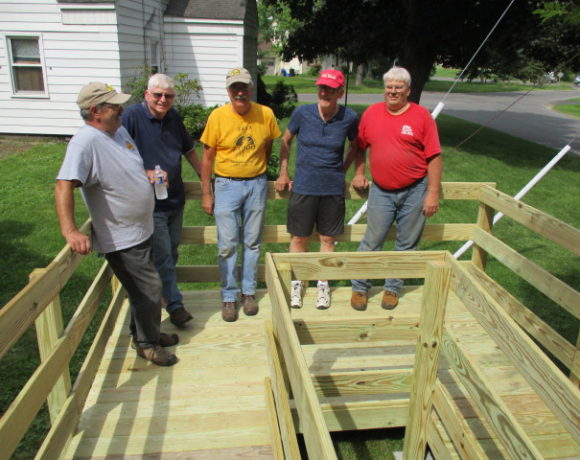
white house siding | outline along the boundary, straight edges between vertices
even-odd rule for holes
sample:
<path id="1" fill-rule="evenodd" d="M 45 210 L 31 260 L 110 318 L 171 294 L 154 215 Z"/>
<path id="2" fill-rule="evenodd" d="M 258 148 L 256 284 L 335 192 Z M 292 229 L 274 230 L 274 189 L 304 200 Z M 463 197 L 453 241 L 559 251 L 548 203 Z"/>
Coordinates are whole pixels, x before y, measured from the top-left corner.
<path id="1" fill-rule="evenodd" d="M 0 2 L 0 104 L 3 109 L 0 113 L 0 133 L 72 135 L 83 124 L 75 101 L 81 87 L 91 81 L 103 81 L 119 89 L 121 85 L 121 77 L 119 69 L 119 48 L 117 36 L 117 18 L 112 4 L 87 5 L 79 4 L 60 4 L 53 0 L 11 0 Z M 12 93 L 6 36 L 14 36 L 20 34 L 39 34 L 42 38 L 42 51 L 44 58 L 47 95 L 42 97 L 24 97 Z M 93 16 L 90 10 L 97 10 Z"/>
<path id="2" fill-rule="evenodd" d="M 225 75 L 231 68 L 245 65 L 244 52 L 244 28 L 243 21 L 232 20 L 228 21 L 203 20 L 169 17 L 165 17 L 165 33 L 164 54 L 166 61 L 166 72 L 171 75 L 181 72 L 187 73 L 191 78 L 195 78 L 202 86 L 201 100 L 195 101 L 208 106 L 223 104 L 229 100 L 225 88 Z M 254 49 L 254 70 L 255 68 L 255 47 Z"/>
<path id="3" fill-rule="evenodd" d="M 151 65 L 156 64 L 151 61 L 150 43 L 159 42 L 160 65 L 159 72 L 165 71 L 164 66 L 162 49 L 163 39 L 162 35 L 163 25 L 163 14 L 168 0 L 125 0 L 117 3 L 117 8 L 119 31 L 120 63 L 123 85 L 142 71 L 144 63 Z"/>

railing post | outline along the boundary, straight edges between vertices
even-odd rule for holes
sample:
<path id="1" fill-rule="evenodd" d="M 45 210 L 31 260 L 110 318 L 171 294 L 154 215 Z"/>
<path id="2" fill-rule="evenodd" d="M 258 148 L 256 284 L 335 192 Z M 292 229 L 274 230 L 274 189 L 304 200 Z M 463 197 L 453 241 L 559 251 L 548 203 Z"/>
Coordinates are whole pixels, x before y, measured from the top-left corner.
<path id="1" fill-rule="evenodd" d="M 570 375 L 570 380 L 576 387 L 580 389 L 580 374 L 576 373 L 577 370 L 580 369 L 580 331 L 579 331 L 577 340 L 576 345 L 576 350 L 573 356 Z"/>
<path id="2" fill-rule="evenodd" d="M 493 216 L 494 210 L 490 206 L 480 203 L 479 206 L 477 221 L 476 223 L 478 227 L 487 232 L 491 233 L 493 225 Z M 475 243 L 473 248 L 472 257 L 472 263 L 477 267 L 484 272 L 487 260 L 487 252 Z"/>
<path id="3" fill-rule="evenodd" d="M 47 306 L 35 321 L 35 326 L 39 351 L 41 362 L 43 362 L 49 357 L 56 343 L 63 334 L 63 322 L 60 295 L 57 295 Z M 71 389 L 71 384 L 70 371 L 67 369 L 57 381 L 48 397 L 47 402 L 51 421 L 54 423 Z M 47 269 L 36 269 L 28 276 L 31 279 L 44 273 Z"/>
<path id="4" fill-rule="evenodd" d="M 437 375 L 441 346 L 442 332 L 450 280 L 450 266 L 443 261 L 433 261 L 427 263 L 426 277 L 423 292 L 419 332 L 410 394 L 409 413 L 404 440 L 403 459 L 408 460 L 423 460 L 425 455 L 427 432 L 427 427 L 431 419 L 432 401 Z"/>

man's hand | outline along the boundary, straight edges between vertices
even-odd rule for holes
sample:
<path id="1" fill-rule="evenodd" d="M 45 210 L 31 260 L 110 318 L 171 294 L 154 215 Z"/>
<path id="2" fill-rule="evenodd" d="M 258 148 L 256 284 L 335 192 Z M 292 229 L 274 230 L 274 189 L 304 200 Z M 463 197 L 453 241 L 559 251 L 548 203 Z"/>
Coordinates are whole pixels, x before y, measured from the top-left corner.
<path id="1" fill-rule="evenodd" d="M 210 194 L 203 194 L 202 197 L 202 208 L 206 214 L 211 215 L 213 215 L 214 205 L 214 197 Z"/>
<path id="2" fill-rule="evenodd" d="M 364 174 L 358 174 L 353 177 L 351 184 L 356 190 L 361 191 L 368 189 L 369 185 L 369 182 Z"/>
<path id="3" fill-rule="evenodd" d="M 427 217 L 431 217 L 439 211 L 439 192 L 429 192 L 428 190 L 424 200 L 422 212 Z"/>
<path id="4" fill-rule="evenodd" d="M 275 182 L 275 187 L 276 191 L 281 192 L 287 189 L 291 192 L 293 182 L 291 180 L 287 172 L 281 172 L 279 176 Z"/>
<path id="5" fill-rule="evenodd" d="M 145 170 L 146 173 L 150 183 L 154 184 L 156 179 L 155 176 L 155 170 Z M 161 171 L 163 175 L 163 182 L 167 188 L 168 186 L 169 188 L 168 180 L 168 176 L 166 171 L 162 170 Z"/>
<path id="6" fill-rule="evenodd" d="M 67 242 L 70 246 L 73 251 L 79 253 L 83 255 L 88 255 L 91 251 L 91 245 L 89 237 L 80 231 L 75 229 L 65 234 L 64 236 Z"/>

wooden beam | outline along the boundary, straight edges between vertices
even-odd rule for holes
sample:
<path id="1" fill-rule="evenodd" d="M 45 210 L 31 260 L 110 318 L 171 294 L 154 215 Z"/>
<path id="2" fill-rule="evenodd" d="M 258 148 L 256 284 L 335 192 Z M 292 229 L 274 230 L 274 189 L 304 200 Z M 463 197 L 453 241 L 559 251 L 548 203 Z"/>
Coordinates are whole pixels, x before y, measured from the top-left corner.
<path id="1" fill-rule="evenodd" d="M 55 345 L 50 355 L 36 370 L 9 407 L 0 420 L 0 438 L 4 440 L 2 448 L 10 456 L 36 415 L 57 381 L 63 373 L 82 338 L 103 296 L 112 272 L 107 264 L 103 265 L 90 287 L 66 329 L 64 334 Z"/>
<path id="2" fill-rule="evenodd" d="M 493 223 L 493 217 L 494 213 L 492 208 L 480 202 L 479 206 L 477 220 L 477 225 L 478 229 L 491 234 Z M 480 269 L 485 270 L 487 259 L 487 253 L 483 248 L 476 244 L 473 249 L 471 262 Z"/>
<path id="3" fill-rule="evenodd" d="M 32 324 L 38 316 L 63 288 L 70 277 L 82 260 L 83 256 L 72 251 L 68 244 L 60 252 L 46 268 L 41 275 L 35 277 L 3 307 L 0 310 L 0 360 L 12 346 Z M 90 220 L 83 224 L 80 231 L 86 234 L 90 234 Z"/>
<path id="4" fill-rule="evenodd" d="M 486 250 L 512 271 L 528 282 L 537 289 L 553 300 L 578 319 L 580 319 L 580 293 L 575 290 L 543 268 L 528 259 L 492 235 L 477 229 L 474 233 L 474 241 Z"/>
<path id="5" fill-rule="evenodd" d="M 386 251 L 384 252 L 346 252 L 324 253 L 280 253 L 271 255 L 277 265 L 284 262 L 290 264 L 296 279 L 309 280 L 327 279 L 332 280 L 349 280 L 355 273 L 358 278 L 382 279 L 386 277 L 405 278 L 425 278 L 426 262 L 434 260 L 444 260 L 446 252 L 442 251 Z"/>
<path id="6" fill-rule="evenodd" d="M 450 333 L 446 330 L 443 335 L 443 349 L 448 362 L 460 378 L 462 384 L 467 390 L 480 411 L 486 418 L 498 438 L 502 441 L 503 445 L 513 458 L 522 459 L 544 459 L 541 454 L 534 445 L 511 412 L 493 388 L 493 386 L 477 367 L 475 363 L 459 345 Z"/>
<path id="7" fill-rule="evenodd" d="M 417 318 L 401 318 L 384 316 L 350 319 L 346 323 L 344 319 L 332 319 L 324 321 L 302 320 L 294 320 L 294 325 L 301 344 L 356 343 L 366 343 L 370 345 L 375 342 L 389 340 L 397 340 L 401 339 L 416 340 L 419 324 Z"/>
<path id="8" fill-rule="evenodd" d="M 480 201 L 503 213 L 517 222 L 547 238 L 580 257 L 580 231 L 572 226 L 541 211 L 519 201 L 504 193 L 492 188 L 484 186 L 480 191 Z"/>
<path id="9" fill-rule="evenodd" d="M 285 460 L 284 447 L 283 449 L 281 430 L 279 424 L 278 415 L 276 409 L 276 405 L 274 401 L 274 397 L 271 382 L 269 377 L 265 377 L 264 385 L 265 389 L 266 408 L 268 412 L 268 416 L 270 421 L 269 426 L 270 424 L 272 439 L 272 452 L 275 460 Z"/>
<path id="10" fill-rule="evenodd" d="M 466 241 L 472 238 L 472 234 L 477 225 L 472 223 L 445 223 L 441 224 L 427 224 L 424 229 L 422 236 L 422 241 Z M 182 235 L 180 244 L 217 244 L 217 228 L 214 226 L 187 226 L 182 228 Z M 286 225 L 265 225 L 263 232 L 262 243 L 290 243 L 291 235 L 287 232 Z M 343 234 L 336 236 L 336 241 L 341 242 L 358 242 L 362 240 L 366 230 L 366 224 L 357 224 L 351 225 L 345 224 Z M 387 241 L 394 241 L 396 238 L 396 226 L 392 227 L 387 236 Z M 319 234 L 314 231 L 310 238 L 311 241 L 319 241 Z"/>
<path id="11" fill-rule="evenodd" d="M 57 295 L 48 305 L 35 321 L 35 327 L 39 351 L 41 362 L 46 361 L 64 330 L 60 295 Z M 54 422 L 64 403 L 71 389 L 70 369 L 66 368 L 61 376 L 55 384 L 49 396 L 47 401 L 51 422 Z M 30 274 L 30 279 L 45 272 L 45 269 L 36 269 Z"/>
<path id="12" fill-rule="evenodd" d="M 430 422 L 432 407 L 432 396 L 434 391 L 439 363 L 441 338 L 443 329 L 443 322 L 449 289 L 450 269 L 449 265 L 442 261 L 428 262 L 425 284 L 423 291 L 421 306 L 421 320 L 417 342 L 413 378 L 411 385 L 408 423 L 405 433 L 403 456 L 406 460 L 424 460 L 427 444 L 427 427 Z"/>
<path id="13" fill-rule="evenodd" d="M 268 361 L 270 368 L 270 374 L 273 387 L 273 394 L 275 401 L 275 407 L 277 414 L 278 423 L 280 427 L 281 439 L 286 459 L 300 459 L 301 457 L 297 441 L 296 434 L 289 403 L 289 396 L 280 361 L 277 344 L 274 335 L 271 321 L 266 321 L 265 327 L 266 329 L 266 352 Z"/>
<path id="14" fill-rule="evenodd" d="M 400 393 L 409 392 L 411 386 L 412 376 L 412 371 L 409 369 L 387 369 L 385 370 L 372 370 L 350 371 L 340 372 L 336 371 L 322 374 L 315 373 L 313 376 L 313 383 L 318 395 L 326 397 L 356 395 L 374 395 Z"/>
<path id="15" fill-rule="evenodd" d="M 576 441 L 580 444 L 580 395 L 578 390 L 532 340 L 503 309 L 495 298 L 481 286 L 477 280 L 470 275 L 460 263 L 449 257 L 448 261 L 452 266 L 453 270 L 452 287 L 467 308 L 501 349 L 511 360 L 530 385 L 540 396 Z"/>
<path id="16" fill-rule="evenodd" d="M 488 459 L 487 455 L 478 441 L 477 438 L 465 420 L 465 416 L 456 405 L 455 401 L 445 386 L 438 380 L 435 387 L 435 391 L 433 395 L 433 404 L 438 416 L 446 430 L 458 453 L 463 460 L 479 460 Z"/>
<path id="17" fill-rule="evenodd" d="M 114 294 L 77 377 L 73 388 L 62 410 L 44 440 L 36 455 L 35 460 L 49 460 L 60 458 L 67 443 L 76 428 L 88 394 L 93 383 L 107 343 L 116 324 L 119 312 L 126 296 L 124 289 L 120 287 Z"/>
<path id="18" fill-rule="evenodd" d="M 575 350 L 575 347 L 564 338 L 555 330 L 530 310 L 493 279 L 469 262 L 461 262 L 462 266 L 489 292 L 496 298 L 502 300 L 499 304 L 508 314 L 512 318 L 559 360 L 570 369 L 572 370 Z"/>
<path id="19" fill-rule="evenodd" d="M 274 333 L 278 339 L 284 355 L 284 360 L 291 385 L 293 395 L 303 428 L 303 432 L 309 458 L 324 460 L 337 458 L 330 436 L 320 409 L 319 404 L 302 351 L 290 316 L 289 309 L 281 283 L 272 255 L 269 252 L 266 256 L 266 276 L 272 307 L 272 317 Z"/>
<path id="20" fill-rule="evenodd" d="M 442 199 L 447 200 L 477 200 L 479 197 L 479 189 L 483 184 L 494 188 L 496 184 L 492 182 L 442 182 Z M 184 182 L 186 197 L 189 200 L 201 200 L 201 183 L 197 182 Z M 346 182 L 345 187 L 345 199 L 356 199 L 363 200 L 367 199 L 368 191 L 360 192 L 353 187 L 350 182 Z M 289 191 L 276 192 L 273 181 L 268 181 L 268 200 L 288 199 L 289 195 Z"/>
<path id="21" fill-rule="evenodd" d="M 436 459 L 455 460 L 467 460 L 460 457 L 457 452 L 447 433 L 446 428 L 438 417 L 434 410 L 431 414 L 431 422 L 428 426 L 427 431 L 427 436 L 428 444 L 433 454 Z"/>

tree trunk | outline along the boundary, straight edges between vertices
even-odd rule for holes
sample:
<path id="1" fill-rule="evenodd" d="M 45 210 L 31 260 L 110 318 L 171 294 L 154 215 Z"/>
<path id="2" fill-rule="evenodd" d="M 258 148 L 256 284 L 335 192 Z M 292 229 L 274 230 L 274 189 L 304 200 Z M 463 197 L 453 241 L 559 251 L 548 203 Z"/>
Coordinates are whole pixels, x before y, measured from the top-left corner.
<path id="1" fill-rule="evenodd" d="M 363 63 L 356 65 L 356 73 L 355 86 L 361 86 L 363 83 L 363 78 L 365 74 L 365 67 L 366 67 L 364 63 Z"/>

